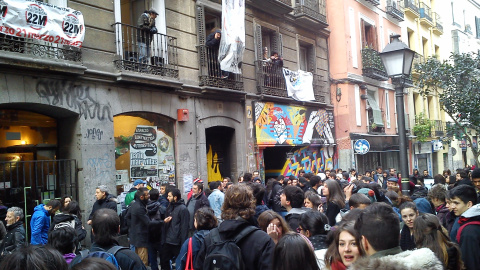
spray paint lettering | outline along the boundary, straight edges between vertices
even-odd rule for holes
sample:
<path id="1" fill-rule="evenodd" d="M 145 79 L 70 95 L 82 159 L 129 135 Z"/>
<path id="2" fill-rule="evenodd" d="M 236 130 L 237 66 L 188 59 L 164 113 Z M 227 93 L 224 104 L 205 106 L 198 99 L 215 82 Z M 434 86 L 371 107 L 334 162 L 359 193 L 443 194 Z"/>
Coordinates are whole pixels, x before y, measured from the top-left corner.
<path id="1" fill-rule="evenodd" d="M 280 173 L 285 176 L 297 175 L 302 168 L 307 173 L 312 173 L 316 174 L 327 169 L 334 169 L 334 164 L 338 163 L 334 159 L 334 146 L 320 148 L 310 147 L 307 146 L 299 149 L 293 153 L 293 156 L 288 158 L 287 159 Z"/>

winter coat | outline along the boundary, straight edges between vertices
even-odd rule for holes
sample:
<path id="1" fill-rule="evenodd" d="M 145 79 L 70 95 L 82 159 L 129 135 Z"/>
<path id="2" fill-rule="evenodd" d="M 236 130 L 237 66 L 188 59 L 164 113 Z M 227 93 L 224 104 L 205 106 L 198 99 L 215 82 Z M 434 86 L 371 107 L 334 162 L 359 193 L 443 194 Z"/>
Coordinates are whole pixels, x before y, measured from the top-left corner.
<path id="1" fill-rule="evenodd" d="M 286 214 L 285 219 L 292 230 L 295 231 L 299 226 L 300 218 L 301 214 L 305 213 L 308 209 L 306 208 L 293 208 Z"/>
<path id="2" fill-rule="evenodd" d="M 440 224 L 448 230 L 447 225 L 447 216 L 449 212 L 449 211 L 445 204 L 443 204 L 435 208 L 435 212 L 440 222 Z"/>
<path id="3" fill-rule="evenodd" d="M 465 266 L 467 270 L 474 269 L 480 269 L 480 256 L 478 256 L 478 250 L 480 246 L 480 225 L 466 225 L 461 232 L 459 244 L 461 251 L 463 261 Z M 480 204 L 476 204 L 464 212 L 460 217 L 458 222 L 460 226 L 473 221 L 480 221 Z"/>
<path id="4" fill-rule="evenodd" d="M 148 226 L 149 242 L 152 243 L 160 243 L 161 239 L 161 234 L 163 223 L 163 221 L 165 217 L 166 208 L 161 205 L 158 201 L 149 201 L 147 205 L 147 212 L 150 219 L 149 228 Z"/>
<path id="5" fill-rule="evenodd" d="M 129 224 L 129 228 L 128 233 L 129 231 L 130 244 L 136 247 L 148 247 L 148 239 L 149 237 L 148 230 L 150 219 L 147 213 L 146 203 L 141 200 L 135 200 L 130 206 L 126 216 L 127 224 Z"/>
<path id="6" fill-rule="evenodd" d="M 21 220 L 20 220 L 9 226 L 7 226 L 7 233 L 0 246 L 0 255 L 6 255 L 11 253 L 14 251 L 18 250 L 23 246 L 25 245 L 25 229 Z"/>
<path id="7" fill-rule="evenodd" d="M 77 240 L 80 241 L 84 240 L 86 236 L 86 230 L 83 228 L 81 220 L 75 215 L 71 214 L 66 214 L 62 213 L 54 216 L 52 219 L 51 225 L 49 231 L 53 230 L 56 224 L 58 224 L 62 222 L 70 222 L 71 220 L 75 220 L 75 228 L 74 228 L 77 234 Z"/>
<path id="8" fill-rule="evenodd" d="M 314 252 L 316 257 L 317 263 L 320 269 L 324 269 L 325 267 L 325 254 L 328 248 L 327 239 L 327 235 L 315 235 L 308 238 L 313 246 L 314 248 Z"/>
<path id="9" fill-rule="evenodd" d="M 340 212 L 341 208 L 339 205 L 332 201 L 331 202 L 327 202 L 326 207 L 325 215 L 326 215 L 329 221 L 329 225 L 333 227 L 336 223 L 336 219 L 335 219 L 338 213 Z"/>
<path id="10" fill-rule="evenodd" d="M 194 213 L 196 213 L 196 211 L 202 207 L 210 207 L 210 204 L 208 199 L 202 191 L 202 194 L 196 198 L 195 203 Z M 192 199 L 192 197 L 187 201 L 186 205 L 187 209 Z"/>
<path id="11" fill-rule="evenodd" d="M 39 204 L 34 209 L 34 214 L 33 214 L 30 222 L 31 232 L 31 245 L 43 245 L 47 244 L 48 240 L 48 233 L 50 225 L 50 213 L 44 208 L 44 204 Z"/>
<path id="12" fill-rule="evenodd" d="M 273 210 L 278 213 L 282 212 L 286 212 L 286 209 L 281 205 L 281 201 L 280 197 L 283 191 L 283 188 L 281 184 L 279 183 L 276 184 L 275 183 L 272 189 L 272 194 L 273 198 L 272 199 L 273 201 L 272 206 L 272 210 Z"/>
<path id="13" fill-rule="evenodd" d="M 416 200 L 418 198 L 426 198 L 428 194 L 428 190 L 424 187 L 415 187 L 414 191 L 411 197 L 413 199 L 411 200 Z"/>
<path id="14" fill-rule="evenodd" d="M 168 198 L 167 200 L 167 195 L 160 195 L 158 201 L 163 207 L 167 208 L 169 203 Z"/>
<path id="15" fill-rule="evenodd" d="M 110 194 L 106 193 L 106 199 L 96 200 L 92 207 L 92 210 L 89 216 L 88 220 L 91 220 L 95 211 L 99 209 L 105 208 L 115 210 L 113 211 L 117 212 L 117 202 L 115 196 L 114 196 Z"/>
<path id="16" fill-rule="evenodd" d="M 211 230 L 200 230 L 195 233 L 191 238 L 192 238 L 192 262 L 195 262 L 196 257 L 198 253 L 204 242 L 204 240 L 205 236 L 209 234 Z M 181 270 L 185 269 L 188 249 L 189 237 L 183 244 L 179 253 L 176 259 L 176 269 L 181 269 Z"/>
<path id="17" fill-rule="evenodd" d="M 189 230 L 189 213 L 187 208 L 184 203 L 183 198 L 178 201 L 173 203 L 170 203 L 166 211 L 165 217 L 172 217 L 171 221 L 164 224 L 163 228 L 162 237 L 162 244 L 168 244 L 180 246 L 187 238 Z"/>
<path id="18" fill-rule="evenodd" d="M 118 251 L 115 257 L 118 263 L 122 270 L 148 270 L 145 266 L 138 255 L 133 251 L 129 249 L 123 249 Z M 114 242 L 114 244 L 109 246 L 100 246 L 99 247 L 97 243 L 93 243 L 90 250 L 90 253 L 101 251 L 105 252 L 106 251 L 114 246 L 118 246 L 118 242 Z M 82 256 L 76 256 L 72 261 L 69 266 L 71 268 L 82 260 Z"/>
<path id="19" fill-rule="evenodd" d="M 400 246 L 403 251 L 408 250 L 413 250 L 417 247 L 416 246 L 414 239 L 413 234 L 410 233 L 410 230 L 408 226 L 406 225 L 404 225 L 401 231 L 400 244 Z"/>
<path id="20" fill-rule="evenodd" d="M 245 265 L 245 269 L 254 270 L 258 270 L 271 269 L 271 266 L 275 245 L 270 236 L 261 230 L 257 230 L 244 237 L 241 241 L 240 240 L 237 244 L 241 251 L 243 261 Z M 221 239 L 229 239 L 233 238 L 247 226 L 252 226 L 252 224 L 243 219 L 239 218 L 238 219 L 226 220 L 221 223 L 218 228 Z M 206 256 L 206 244 L 203 244 L 194 263 L 194 270 L 202 270 L 204 261 Z M 210 234 L 205 237 L 205 243 L 210 243 L 211 239 Z"/>
<path id="21" fill-rule="evenodd" d="M 262 204 L 260 205 L 256 205 L 254 219 L 256 221 L 258 219 L 259 215 L 265 211 L 269 210 L 269 209 L 266 205 Z"/>
<path id="22" fill-rule="evenodd" d="M 396 248 L 378 252 L 371 256 L 358 259 L 358 260 L 347 269 L 352 270 L 374 270 L 378 269 L 387 270 L 443 270 L 443 265 L 436 256 L 430 249 L 426 248 L 401 252 L 400 248 L 396 247 Z"/>
<path id="23" fill-rule="evenodd" d="M 126 196 L 125 195 L 125 200 L 124 202 L 127 207 L 130 205 L 135 198 L 135 194 L 137 191 L 138 190 L 134 187 L 132 187 L 128 192 Z"/>
<path id="24" fill-rule="evenodd" d="M 207 36 L 205 45 L 214 49 L 218 50 L 220 44 L 220 40 L 222 39 L 215 39 L 215 35 L 216 33 L 220 33 L 221 35 L 221 30 L 216 30 L 216 31 L 211 33 Z"/>
<path id="25" fill-rule="evenodd" d="M 146 43 L 146 44 L 150 43 L 153 37 L 153 36 L 157 31 L 155 25 L 155 19 L 151 18 L 149 14 L 150 13 L 144 12 L 139 18 L 137 22 L 137 27 L 139 28 L 137 32 L 137 41 L 139 42 Z"/>

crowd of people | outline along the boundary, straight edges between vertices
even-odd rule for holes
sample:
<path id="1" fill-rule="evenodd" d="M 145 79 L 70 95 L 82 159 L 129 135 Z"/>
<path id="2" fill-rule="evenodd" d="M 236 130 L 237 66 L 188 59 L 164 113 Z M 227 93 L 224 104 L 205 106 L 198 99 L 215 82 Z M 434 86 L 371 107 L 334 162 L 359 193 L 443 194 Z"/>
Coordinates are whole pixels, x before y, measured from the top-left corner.
<path id="1" fill-rule="evenodd" d="M 228 269 L 255 269 L 292 270 L 301 265 L 304 269 L 443 269 L 480 269 L 480 259 L 476 252 L 480 246 L 480 207 L 477 203 L 480 184 L 480 169 L 459 169 L 454 177 L 448 172 L 431 177 L 426 170 L 421 176 L 416 169 L 410 177 L 408 195 L 400 192 L 401 178 L 393 167 L 386 171 L 379 167 L 374 171 L 368 171 L 361 175 L 352 170 L 347 173 L 340 169 L 313 174 L 300 170 L 298 175 L 280 176 L 262 181 L 258 171 L 244 174 L 235 184 L 227 176 L 221 181 L 210 181 L 208 190 L 201 179 L 195 179 L 191 191 L 183 198 L 180 189 L 163 183 L 159 190 L 146 188 L 144 180 L 136 180 L 129 191 L 115 199 L 104 186 L 97 187 L 95 203 L 87 220 L 91 227 L 92 246 L 86 251 L 79 243 L 88 235 L 81 221 L 81 212 L 78 203 L 68 196 L 36 206 L 30 225 L 32 233 L 30 245 L 26 245 L 25 230 L 22 222 L 24 215 L 21 208 L 13 207 L 7 209 L 5 232 L 0 228 L 1 243 L 0 248 L 1 260 L 0 269 L 161 269 Z M 121 230 L 128 234 L 130 247 L 122 247 L 117 240 Z M 425 179 L 434 179 L 434 185 L 428 189 L 424 184 Z M 116 208 L 120 200 L 123 209 L 119 217 Z"/>

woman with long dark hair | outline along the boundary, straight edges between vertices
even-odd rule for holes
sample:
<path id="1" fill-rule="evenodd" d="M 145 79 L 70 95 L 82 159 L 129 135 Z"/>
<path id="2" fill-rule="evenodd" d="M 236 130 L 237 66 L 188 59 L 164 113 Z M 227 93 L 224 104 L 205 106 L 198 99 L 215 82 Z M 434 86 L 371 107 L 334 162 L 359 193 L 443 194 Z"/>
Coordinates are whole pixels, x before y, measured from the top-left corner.
<path id="1" fill-rule="evenodd" d="M 414 236 L 414 220 L 418 217 L 419 213 L 416 206 L 414 202 L 404 202 L 399 208 L 402 218 L 403 222 L 405 223 L 401 231 L 400 246 L 402 250 L 412 250 L 416 248 Z"/>
<path id="2" fill-rule="evenodd" d="M 433 251 L 434 253 L 443 264 L 446 270 L 459 270 L 463 269 L 463 263 L 461 257 L 461 253 L 458 245 L 450 241 L 445 229 L 440 224 L 436 215 L 425 213 L 417 217 L 414 222 L 414 237 L 417 248 L 421 248 L 426 247 Z"/>
<path id="3" fill-rule="evenodd" d="M 279 241 L 275 248 L 273 256 L 273 264 L 272 269 L 279 270 L 298 270 L 300 266 L 302 270 L 320 270 L 317 263 L 313 248 L 306 237 L 300 234 L 291 232 L 283 236 Z"/>
<path id="4" fill-rule="evenodd" d="M 349 222 L 341 223 L 335 231 L 332 231 L 332 236 L 333 240 L 327 250 L 325 256 L 325 261 L 327 269 L 336 270 L 344 270 L 365 254 L 364 250 L 360 246 L 361 235 L 358 231 L 354 229 L 354 225 L 355 221 L 351 221 Z"/>
<path id="5" fill-rule="evenodd" d="M 56 226 L 61 223 L 64 224 L 71 222 L 77 234 L 78 244 L 76 248 L 77 253 L 81 248 L 80 241 L 86 238 L 86 231 L 82 224 L 81 218 L 82 218 L 81 214 L 81 210 L 78 201 L 73 200 L 63 209 L 62 213 L 58 214 L 53 217 L 52 222 L 50 227 L 50 231 L 55 229 Z"/>
<path id="6" fill-rule="evenodd" d="M 334 226 L 336 222 L 335 218 L 342 208 L 343 209 L 345 206 L 345 195 L 338 182 L 334 180 L 326 180 L 324 184 L 323 195 L 327 197 L 326 210 L 324 204 L 325 213 L 328 218 L 330 226 Z"/>
<path id="7" fill-rule="evenodd" d="M 327 234 L 330 230 L 330 226 L 328 224 L 328 220 L 325 214 L 321 213 L 316 210 L 309 210 L 301 215 L 298 230 L 299 233 L 305 236 L 309 239 L 312 244 L 317 260 L 318 266 L 322 269 L 324 268 L 325 264 L 323 260 L 326 251 L 328 247 L 327 240 Z"/>

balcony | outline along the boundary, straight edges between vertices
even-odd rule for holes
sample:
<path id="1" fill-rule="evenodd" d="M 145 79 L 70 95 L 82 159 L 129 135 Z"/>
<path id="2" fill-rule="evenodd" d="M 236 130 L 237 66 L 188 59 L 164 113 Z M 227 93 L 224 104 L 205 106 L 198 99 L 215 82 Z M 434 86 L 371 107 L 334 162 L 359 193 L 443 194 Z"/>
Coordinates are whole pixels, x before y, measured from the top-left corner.
<path id="1" fill-rule="evenodd" d="M 424 56 L 417 53 L 416 53 L 414 58 L 413 60 L 412 67 L 412 71 L 411 73 L 413 77 L 418 77 L 419 74 L 416 68 L 415 67 L 417 64 L 421 64 L 425 62 Z"/>
<path id="2" fill-rule="evenodd" d="M 270 63 L 260 60 L 259 61 L 255 61 L 256 77 L 258 94 L 276 97 L 287 98 L 291 98 L 288 95 L 285 82 L 285 79 L 282 72 L 282 68 L 270 64 Z M 325 83 L 322 76 L 314 74 L 313 77 L 313 87 L 315 99 L 315 102 L 318 102 L 326 104 L 330 104 L 330 93 L 325 85 Z"/>
<path id="3" fill-rule="evenodd" d="M 35 57 L 56 60 L 63 60 L 75 62 L 82 62 L 82 53 L 80 48 L 71 46 L 57 44 L 34 39 L 22 38 L 8 35 L 0 34 L 0 51 L 10 52 L 22 54 Z"/>
<path id="4" fill-rule="evenodd" d="M 177 39 L 163 34 L 154 34 L 149 43 L 147 39 L 143 46 L 141 42 L 142 38 L 140 28 L 118 22 L 114 24 L 115 29 L 117 53 L 121 58 L 114 61 L 116 68 L 122 71 L 129 71 L 162 76 L 177 79 L 179 75 L 178 70 Z"/>
<path id="5" fill-rule="evenodd" d="M 419 11 L 419 7 L 418 0 L 404 0 L 404 9 L 405 15 L 410 16 L 413 18 L 418 18 L 420 14 Z"/>
<path id="6" fill-rule="evenodd" d="M 420 3 L 420 9 L 419 7 L 420 17 L 420 23 L 425 26 L 428 27 L 432 27 L 434 26 L 432 17 L 432 13 L 431 8 L 424 3 Z"/>
<path id="7" fill-rule="evenodd" d="M 362 60 L 362 75 L 376 80 L 383 81 L 388 81 L 388 76 L 384 66 L 379 55 L 379 52 L 373 49 L 366 48 L 361 50 Z"/>
<path id="8" fill-rule="evenodd" d="M 445 125 L 443 121 L 439 120 L 432 120 L 433 124 L 432 129 L 432 134 L 437 137 L 443 137 L 445 134 Z"/>
<path id="9" fill-rule="evenodd" d="M 375 6 L 381 5 L 380 4 L 380 0 L 365 0 L 365 1 L 370 3 Z"/>
<path id="10" fill-rule="evenodd" d="M 199 78 L 200 82 L 200 86 L 205 86 L 219 88 L 223 88 L 241 91 L 243 91 L 243 78 L 241 74 L 237 74 L 225 72 L 221 71 L 220 66 L 218 60 L 218 50 L 203 45 L 197 47 L 198 49 L 200 64 L 200 74 Z"/>
<path id="11" fill-rule="evenodd" d="M 402 11 L 403 7 L 402 5 L 403 5 L 402 1 L 392 0 L 387 0 L 386 13 L 393 17 L 394 18 L 399 21 L 404 21 L 404 12 Z"/>
<path id="12" fill-rule="evenodd" d="M 294 15 L 296 22 L 300 25 L 304 25 L 308 27 L 320 27 L 324 28 L 328 26 L 326 18 L 326 13 L 325 0 L 295 0 Z"/>
<path id="13" fill-rule="evenodd" d="M 434 12 L 433 11 L 433 16 L 435 20 L 434 21 L 434 25 L 433 30 L 434 34 L 441 35 L 442 35 L 444 31 L 443 28 L 441 20 L 441 18 L 438 13 Z"/>
<path id="14" fill-rule="evenodd" d="M 253 6 L 265 12 L 272 14 L 270 15 L 281 16 L 288 13 L 289 13 L 293 11 L 292 2 L 291 0 L 248 0 L 247 3 L 249 3 Z"/>

